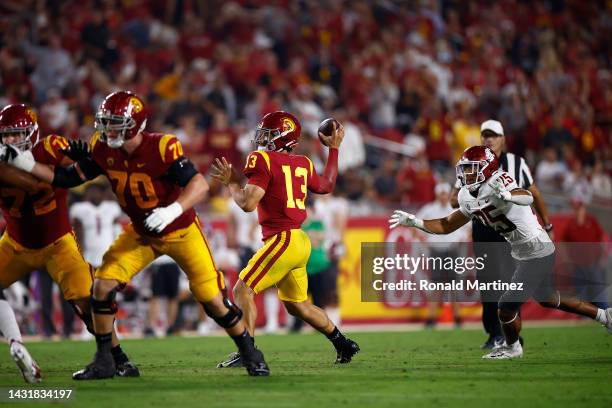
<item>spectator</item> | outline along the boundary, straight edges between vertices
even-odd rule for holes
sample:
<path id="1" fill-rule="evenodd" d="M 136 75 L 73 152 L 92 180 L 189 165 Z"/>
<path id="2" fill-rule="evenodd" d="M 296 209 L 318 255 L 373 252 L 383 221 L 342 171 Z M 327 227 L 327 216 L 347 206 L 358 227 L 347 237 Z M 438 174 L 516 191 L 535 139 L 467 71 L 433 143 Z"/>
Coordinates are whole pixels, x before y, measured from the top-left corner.
<path id="1" fill-rule="evenodd" d="M 562 190 L 563 180 L 566 175 L 568 170 L 566 165 L 558 159 L 557 151 L 550 147 L 543 150 L 543 159 L 537 166 L 535 174 L 535 178 L 537 183 L 543 191 L 550 192 L 558 192 Z"/>
<path id="2" fill-rule="evenodd" d="M 424 154 L 420 154 L 415 158 L 409 159 L 406 166 L 399 170 L 396 180 L 401 198 L 401 202 L 406 205 L 423 205 L 431 201 L 435 198 L 434 189 L 436 183 L 427 158 Z"/>

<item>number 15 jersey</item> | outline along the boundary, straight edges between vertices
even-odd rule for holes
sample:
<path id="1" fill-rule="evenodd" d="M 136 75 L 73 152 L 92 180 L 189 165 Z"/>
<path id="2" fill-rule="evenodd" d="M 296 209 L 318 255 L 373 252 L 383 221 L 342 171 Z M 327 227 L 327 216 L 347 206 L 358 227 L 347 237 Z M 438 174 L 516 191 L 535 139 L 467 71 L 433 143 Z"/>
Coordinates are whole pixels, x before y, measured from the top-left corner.
<path id="1" fill-rule="evenodd" d="M 300 228 L 307 215 L 305 204 L 308 189 L 317 181 L 318 177 L 311 161 L 305 156 L 266 151 L 255 151 L 248 155 L 243 173 L 248 177 L 248 184 L 252 184 L 260 187 L 266 191 L 257 208 L 259 221 L 261 226 L 264 240 L 282 231 Z"/>
<path id="2" fill-rule="evenodd" d="M 486 181 L 480 187 L 475 198 L 466 187 L 461 188 L 458 195 L 459 209 L 466 217 L 479 219 L 482 223 L 491 227 L 501 234 L 511 245 L 513 258 L 521 260 L 539 258 L 549 255 L 554 252 L 554 245 L 548 235 L 540 225 L 530 206 L 521 206 L 503 200 L 497 196 L 490 184 L 500 184 L 508 191 L 519 188 L 514 179 L 507 173 L 503 171 L 497 171 Z"/>

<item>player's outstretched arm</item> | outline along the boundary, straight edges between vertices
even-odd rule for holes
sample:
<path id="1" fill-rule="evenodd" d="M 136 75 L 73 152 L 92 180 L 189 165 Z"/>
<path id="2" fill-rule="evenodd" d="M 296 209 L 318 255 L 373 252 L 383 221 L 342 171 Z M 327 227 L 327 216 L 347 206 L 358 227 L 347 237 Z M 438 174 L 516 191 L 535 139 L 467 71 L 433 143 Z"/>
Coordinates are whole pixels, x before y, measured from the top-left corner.
<path id="1" fill-rule="evenodd" d="M 40 191 L 52 188 L 49 184 L 42 181 L 28 173 L 4 163 L 0 163 L 0 184 L 13 187 L 26 191 L 27 193 L 34 194 Z"/>
<path id="2" fill-rule="evenodd" d="M 427 220 L 423 220 L 412 214 L 399 210 L 395 210 L 389 220 L 390 230 L 400 225 L 417 228 L 432 234 L 448 234 L 453 232 L 467 223 L 470 219 L 459 210 L 455 211 L 448 216 L 443 218 Z"/>
<path id="3" fill-rule="evenodd" d="M 253 184 L 247 184 L 242 189 L 239 183 L 233 176 L 232 166 L 224 157 L 220 160 L 216 158 L 212 166 L 211 176 L 229 188 L 234 200 L 239 207 L 246 212 L 250 212 L 256 209 L 259 202 L 265 194 L 265 190 L 262 188 Z"/>
<path id="4" fill-rule="evenodd" d="M 338 172 L 338 150 L 344 137 L 344 128 L 341 124 L 338 128 L 334 123 L 334 129 L 331 136 L 326 136 L 319 132 L 319 136 L 326 141 L 326 144 L 329 148 L 327 162 L 322 176 L 320 176 L 313 170 L 312 176 L 309 180 L 308 189 L 314 193 L 323 194 L 331 193 L 335 185 Z"/>
<path id="5" fill-rule="evenodd" d="M 55 168 L 36 162 L 31 151 L 20 152 L 9 145 L 10 151 L 6 158 L 7 162 L 11 165 L 17 168 L 33 175 L 43 181 L 58 187 L 69 188 L 77 186 L 102 174 L 102 171 L 93 160 L 89 157 L 82 159 L 68 167 L 55 166 Z"/>
<path id="6" fill-rule="evenodd" d="M 182 157 L 174 162 L 168 170 L 166 177 L 177 184 L 183 189 L 175 202 L 167 206 L 155 208 L 145 221 L 145 226 L 150 230 L 160 233 L 186 210 L 193 207 L 205 197 L 209 189 L 208 183 L 205 179 L 195 168 L 193 164 L 188 158 Z"/>

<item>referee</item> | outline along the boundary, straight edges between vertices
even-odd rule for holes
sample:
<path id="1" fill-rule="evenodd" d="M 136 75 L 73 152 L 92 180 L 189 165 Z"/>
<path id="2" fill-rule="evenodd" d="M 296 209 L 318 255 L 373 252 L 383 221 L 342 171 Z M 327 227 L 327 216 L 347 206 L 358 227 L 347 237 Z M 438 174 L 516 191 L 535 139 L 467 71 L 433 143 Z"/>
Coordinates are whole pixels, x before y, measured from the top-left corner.
<path id="1" fill-rule="evenodd" d="M 502 124 L 495 120 L 487 120 L 481 124 L 481 144 L 488 147 L 498 156 L 502 170 L 512 175 L 519 187 L 530 191 L 533 197 L 533 207 L 544 224 L 544 229 L 552 236 L 553 226 L 550 222 L 547 209 L 540 193 L 534 182 L 529 168 L 522 157 L 504 151 L 505 143 L 505 138 Z M 474 218 L 472 222 L 472 231 L 475 256 L 482 256 L 487 253 L 485 268 L 478 272 L 477 280 L 486 282 L 495 280 L 510 281 L 514 270 L 514 261 L 512 257 L 509 243 L 498 232 Z M 498 301 L 502 293 L 501 291 L 481 292 L 482 310 L 482 320 L 484 328 L 489 337 L 480 348 L 489 349 L 502 343 L 504 338 L 497 314 Z M 454 208 L 458 207 L 457 195 L 461 185 L 456 184 L 451 196 L 451 204 Z M 496 243 L 492 245 L 487 243 Z"/>

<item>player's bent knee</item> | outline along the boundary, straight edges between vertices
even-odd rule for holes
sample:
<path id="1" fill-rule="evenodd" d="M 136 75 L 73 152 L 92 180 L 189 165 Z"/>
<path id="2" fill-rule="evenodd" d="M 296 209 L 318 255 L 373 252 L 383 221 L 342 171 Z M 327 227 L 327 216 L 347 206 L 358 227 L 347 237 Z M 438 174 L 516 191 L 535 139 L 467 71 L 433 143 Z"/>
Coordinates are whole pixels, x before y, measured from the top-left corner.
<path id="1" fill-rule="evenodd" d="M 201 303 L 207 315 L 211 318 L 220 326 L 227 329 L 234 327 L 241 319 L 243 315 L 241 309 L 231 302 L 228 298 L 224 297 L 222 302 L 228 311 L 223 315 L 219 314 L 216 307 L 212 305 L 213 302 Z"/>
<path id="2" fill-rule="evenodd" d="M 561 300 L 559 292 L 554 293 L 556 294 L 551 295 L 549 299 L 544 301 L 539 301 L 538 303 L 542 306 L 546 308 L 557 308 L 560 306 Z"/>
<path id="3" fill-rule="evenodd" d="M 239 279 L 236 283 L 233 289 L 233 292 L 234 298 L 252 295 L 254 295 L 254 291 L 247 285 L 241 280 Z"/>
<path id="4" fill-rule="evenodd" d="M 202 304 L 207 303 L 214 299 L 221 291 L 221 290 L 215 279 L 210 279 L 205 281 L 196 283 L 190 282 L 189 286 L 192 293 L 195 299 Z"/>
<path id="5" fill-rule="evenodd" d="M 94 284 L 94 293 L 90 300 L 92 313 L 97 314 L 102 314 L 113 315 L 118 311 L 118 306 L 115 299 L 118 290 L 120 290 L 122 285 L 116 283 L 114 288 L 107 284 L 96 286 L 101 281 L 96 281 Z M 113 281 L 105 281 L 109 283 Z"/>

